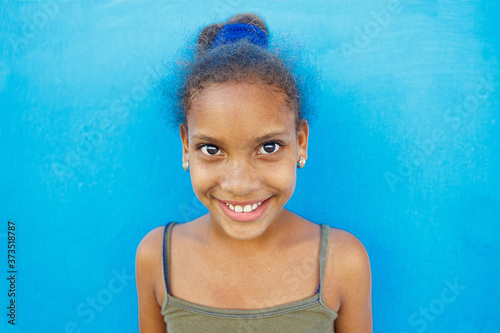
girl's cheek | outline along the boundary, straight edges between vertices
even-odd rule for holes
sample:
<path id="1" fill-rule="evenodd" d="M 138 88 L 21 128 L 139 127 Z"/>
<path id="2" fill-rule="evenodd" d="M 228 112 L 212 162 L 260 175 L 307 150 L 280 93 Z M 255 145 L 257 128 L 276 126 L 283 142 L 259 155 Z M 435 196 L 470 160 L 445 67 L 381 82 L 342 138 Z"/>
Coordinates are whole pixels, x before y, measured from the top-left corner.
<path id="1" fill-rule="evenodd" d="M 198 187 L 209 187 L 216 183 L 220 176 L 220 170 L 211 166 L 203 164 L 198 164 L 191 167 L 191 179 L 193 186 Z"/>
<path id="2" fill-rule="evenodd" d="M 275 167 L 270 170 L 268 168 L 267 172 L 261 173 L 264 175 L 267 182 L 275 184 L 275 186 L 284 189 L 295 186 L 296 172 L 295 168 L 290 166 L 290 163 L 286 163 Z"/>

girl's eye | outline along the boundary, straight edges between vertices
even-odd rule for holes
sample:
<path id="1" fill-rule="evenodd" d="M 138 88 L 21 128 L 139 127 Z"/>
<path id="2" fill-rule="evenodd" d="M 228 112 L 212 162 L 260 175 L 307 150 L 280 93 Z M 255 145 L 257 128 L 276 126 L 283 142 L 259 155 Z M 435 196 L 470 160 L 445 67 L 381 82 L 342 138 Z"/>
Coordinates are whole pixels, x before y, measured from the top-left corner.
<path id="1" fill-rule="evenodd" d="M 221 155 L 221 153 L 220 149 L 215 146 L 210 145 L 206 145 L 202 147 L 201 146 L 201 150 L 203 154 L 210 155 Z"/>
<path id="2" fill-rule="evenodd" d="M 280 146 L 279 144 L 272 142 L 271 143 L 267 143 L 262 146 L 261 147 L 259 150 L 259 154 L 270 154 L 275 152 L 279 150 Z"/>

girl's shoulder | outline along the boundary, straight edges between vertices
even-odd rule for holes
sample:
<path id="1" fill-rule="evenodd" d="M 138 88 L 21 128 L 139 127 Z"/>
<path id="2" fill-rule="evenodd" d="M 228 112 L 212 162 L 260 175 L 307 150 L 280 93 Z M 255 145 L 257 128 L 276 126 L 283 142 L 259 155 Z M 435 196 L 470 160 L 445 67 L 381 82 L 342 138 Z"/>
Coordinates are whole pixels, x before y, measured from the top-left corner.
<path id="1" fill-rule="evenodd" d="M 151 272 L 157 270 L 162 267 L 161 264 L 163 261 L 162 251 L 163 247 L 163 238 L 164 230 L 165 226 L 160 226 L 153 229 L 146 234 L 140 242 L 137 248 L 136 255 L 136 273 L 143 272 Z M 148 274 L 149 276 L 153 275 Z"/>
<path id="2" fill-rule="evenodd" d="M 159 263 L 163 263 L 163 253 L 164 237 L 166 229 L 168 225 L 158 226 L 147 233 L 140 242 L 137 248 L 136 255 L 136 263 L 145 266 L 163 267 L 162 265 L 158 265 Z M 193 224 L 192 222 L 186 223 L 176 223 L 175 226 L 176 234 L 184 235 L 186 233 L 182 231 L 184 231 L 188 225 Z"/>
<path id="3" fill-rule="evenodd" d="M 359 239 L 352 234 L 344 230 L 330 227 L 330 240 L 328 250 L 328 259 L 326 269 L 326 274 L 331 274 L 336 278 L 350 279 L 356 276 L 367 276 L 370 272 L 369 256 L 364 246 Z"/>
<path id="4" fill-rule="evenodd" d="M 365 262 L 368 258 L 367 252 L 364 246 L 359 239 L 349 232 L 339 228 L 330 227 L 329 258 L 334 260 L 347 261 L 351 262 L 353 260 L 356 262 L 361 261 Z"/>
<path id="5" fill-rule="evenodd" d="M 158 256 L 158 251 L 161 255 L 161 251 L 163 243 L 163 238 L 165 226 L 160 226 L 153 229 L 146 234 L 140 242 L 137 249 L 137 256 L 143 257 Z"/>
<path id="6" fill-rule="evenodd" d="M 344 230 L 335 228 L 330 228 L 330 240 L 328 250 L 328 258 L 325 269 L 325 282 L 324 286 L 325 300 L 331 308 L 336 307 L 340 307 L 340 303 L 344 300 L 359 297 L 361 293 L 366 298 L 371 292 L 371 273 L 369 257 L 365 248 L 359 239 L 352 234 Z M 328 295 L 335 295 L 335 298 L 329 298 Z"/>

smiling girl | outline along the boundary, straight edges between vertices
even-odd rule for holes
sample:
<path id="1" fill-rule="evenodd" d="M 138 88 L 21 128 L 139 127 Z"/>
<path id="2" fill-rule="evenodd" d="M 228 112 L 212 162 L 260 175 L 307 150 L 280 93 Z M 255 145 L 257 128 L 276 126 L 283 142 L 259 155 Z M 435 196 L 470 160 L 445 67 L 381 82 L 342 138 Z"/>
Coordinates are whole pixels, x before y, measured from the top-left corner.
<path id="1" fill-rule="evenodd" d="M 180 127 L 184 169 L 190 173 L 193 189 L 197 197 L 208 208 L 209 213 L 189 222 L 180 224 L 171 223 L 153 230 L 144 237 L 137 250 L 136 273 L 139 304 L 139 332 L 320 332 L 361 333 L 372 332 L 371 293 L 371 277 L 368 256 L 362 244 L 348 232 L 311 222 L 283 208 L 295 190 L 297 168 L 305 167 L 309 132 L 297 79 L 282 59 L 268 49 L 268 31 L 263 21 L 254 14 L 240 14 L 221 24 L 210 25 L 199 34 L 197 55 L 189 65 L 180 96 L 182 112 Z"/>

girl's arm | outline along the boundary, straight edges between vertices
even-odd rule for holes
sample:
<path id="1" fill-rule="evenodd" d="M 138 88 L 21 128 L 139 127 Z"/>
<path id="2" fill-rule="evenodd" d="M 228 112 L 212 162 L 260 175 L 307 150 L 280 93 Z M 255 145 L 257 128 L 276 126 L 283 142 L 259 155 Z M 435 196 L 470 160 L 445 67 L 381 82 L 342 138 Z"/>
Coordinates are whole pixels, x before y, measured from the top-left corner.
<path id="1" fill-rule="evenodd" d="M 334 277 L 332 282 L 334 282 L 336 286 L 337 301 L 340 297 L 340 307 L 338 313 L 338 317 L 335 321 L 335 333 L 373 333 L 371 293 L 371 274 L 369 258 L 367 253 L 361 242 L 351 234 L 342 230 L 335 229 L 331 234 L 331 239 L 328 260 L 330 275 Z"/>
<path id="2" fill-rule="evenodd" d="M 136 282 L 138 295 L 139 321 L 139 329 L 140 333 L 166 333 L 166 325 L 163 317 L 161 313 L 161 308 L 156 297 L 155 290 L 155 283 L 159 276 L 163 278 L 162 261 L 161 255 L 162 253 L 162 243 L 163 227 L 159 227 L 148 233 L 138 246 L 136 257 Z"/>

